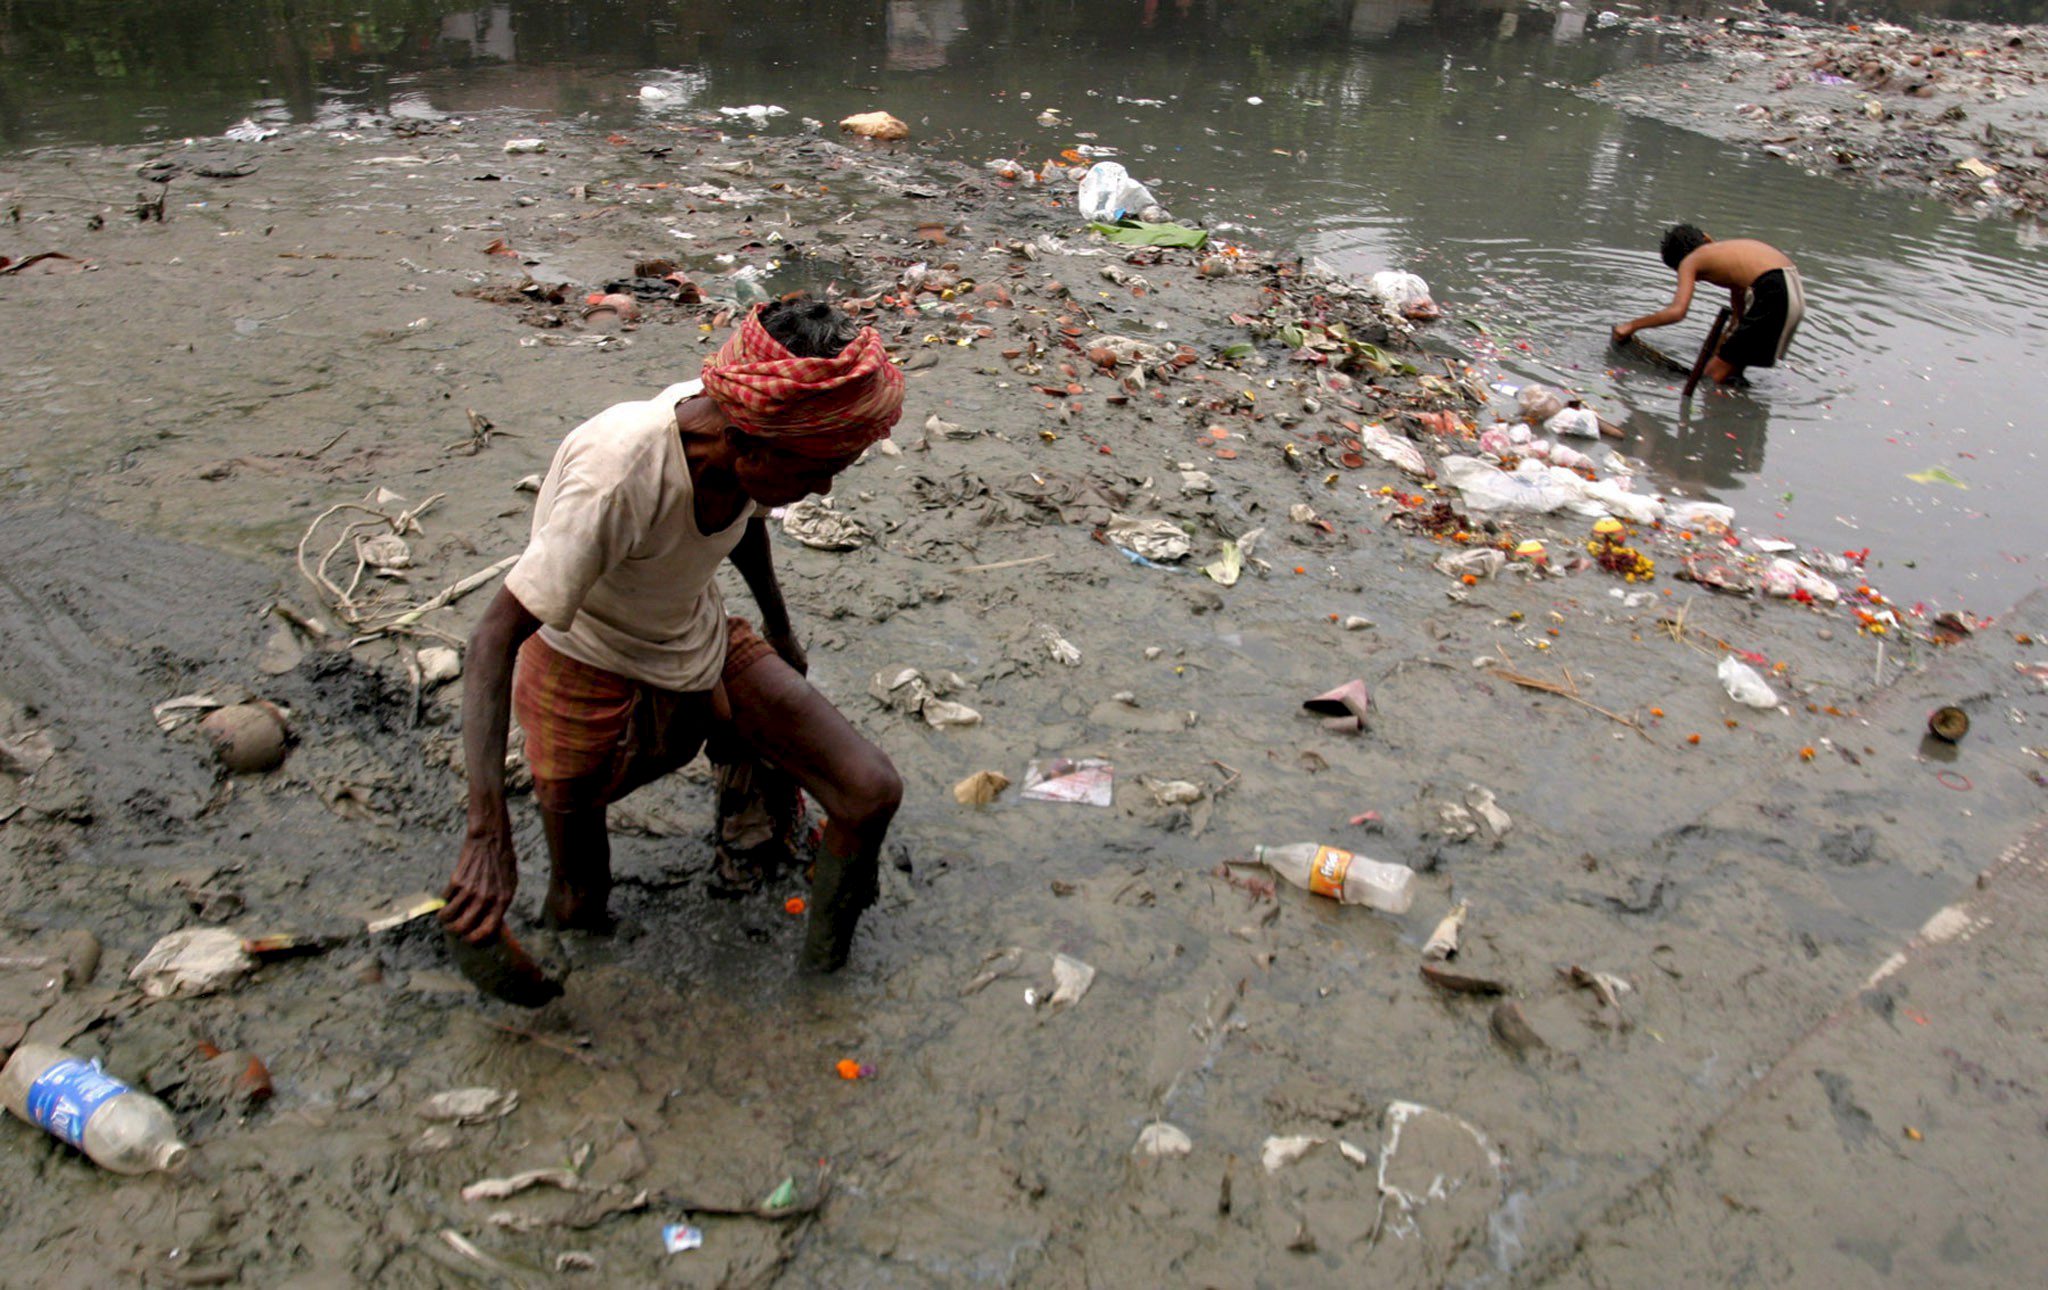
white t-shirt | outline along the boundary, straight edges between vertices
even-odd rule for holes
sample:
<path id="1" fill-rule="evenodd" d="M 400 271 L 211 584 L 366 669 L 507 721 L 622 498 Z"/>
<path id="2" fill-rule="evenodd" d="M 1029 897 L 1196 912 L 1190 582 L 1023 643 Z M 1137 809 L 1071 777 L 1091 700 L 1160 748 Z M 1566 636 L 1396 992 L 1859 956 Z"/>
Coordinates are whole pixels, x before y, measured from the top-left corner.
<path id="1" fill-rule="evenodd" d="M 616 403 L 566 435 L 545 477 L 536 502 L 529 546 L 506 578 L 506 588 L 544 624 L 540 635 L 549 646 L 574 659 L 663 688 L 681 691 L 710 689 L 722 672 L 727 634 L 723 602 L 712 575 L 740 539 L 754 506 L 750 501 L 728 527 L 711 535 L 698 532 L 693 487 L 675 417 L 675 404 L 701 392 L 700 380 L 670 386 L 648 401 Z"/>

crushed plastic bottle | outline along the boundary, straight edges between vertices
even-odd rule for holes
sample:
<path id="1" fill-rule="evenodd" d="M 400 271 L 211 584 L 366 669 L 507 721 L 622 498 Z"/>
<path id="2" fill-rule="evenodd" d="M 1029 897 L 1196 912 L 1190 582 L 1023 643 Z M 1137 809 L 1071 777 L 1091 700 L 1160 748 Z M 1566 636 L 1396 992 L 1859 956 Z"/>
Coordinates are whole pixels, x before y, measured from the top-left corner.
<path id="1" fill-rule="evenodd" d="M 160 1101 L 101 1071 L 98 1061 L 88 1061 L 50 1044 L 26 1043 L 17 1048 L 0 1074 L 0 1101 L 14 1115 L 77 1148 L 101 1166 L 118 1173 L 132 1175 L 180 1169 L 189 1151 L 168 1108 Z"/>
<path id="2" fill-rule="evenodd" d="M 1294 885 L 1347 904 L 1365 904 L 1392 914 L 1405 913 L 1413 903 L 1415 872 L 1404 864 L 1375 861 L 1345 850 L 1309 842 L 1275 847 L 1254 847 L 1252 857 Z"/>

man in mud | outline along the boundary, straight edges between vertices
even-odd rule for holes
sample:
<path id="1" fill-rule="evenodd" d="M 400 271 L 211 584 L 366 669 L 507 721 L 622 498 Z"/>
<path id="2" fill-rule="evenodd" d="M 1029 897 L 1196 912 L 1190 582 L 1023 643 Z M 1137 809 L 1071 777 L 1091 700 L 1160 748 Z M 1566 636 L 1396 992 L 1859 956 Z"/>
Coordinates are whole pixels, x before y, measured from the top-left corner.
<path id="1" fill-rule="evenodd" d="M 1803 287 L 1796 266 L 1781 251 L 1759 240 L 1741 239 L 1718 242 L 1691 224 L 1677 224 L 1666 230 L 1660 248 L 1663 261 L 1677 273 L 1677 287 L 1671 303 L 1661 310 L 1613 327 L 1612 343 L 1622 344 L 1638 331 L 1676 323 L 1687 315 L 1697 281 L 1728 289 L 1731 298 L 1729 327 L 1703 372 L 1718 385 L 1739 381 L 1746 366 L 1773 367 L 1785 354 L 1804 315 Z"/>
<path id="2" fill-rule="evenodd" d="M 876 895 L 879 852 L 902 793 L 891 761 L 812 686 L 772 568 L 765 510 L 829 491 L 833 479 L 900 417 L 904 380 L 876 335 L 828 304 L 797 296 L 751 310 L 696 380 L 674 385 L 647 401 L 617 404 L 572 430 L 559 447 L 537 497 L 529 544 L 470 638 L 464 695 L 464 749 L 469 783 L 467 828 L 441 920 L 472 947 L 498 943 L 518 879 L 503 779 L 509 716 L 518 715 L 552 866 L 542 914 L 550 926 L 602 930 L 611 883 L 605 806 L 691 760 L 708 739 L 716 756 L 758 758 L 790 776 L 819 803 L 827 817 L 816 859 L 802 967 L 831 972 L 845 963 L 859 915 Z M 762 615 L 760 632 L 725 611 L 712 574 L 730 557 Z"/>

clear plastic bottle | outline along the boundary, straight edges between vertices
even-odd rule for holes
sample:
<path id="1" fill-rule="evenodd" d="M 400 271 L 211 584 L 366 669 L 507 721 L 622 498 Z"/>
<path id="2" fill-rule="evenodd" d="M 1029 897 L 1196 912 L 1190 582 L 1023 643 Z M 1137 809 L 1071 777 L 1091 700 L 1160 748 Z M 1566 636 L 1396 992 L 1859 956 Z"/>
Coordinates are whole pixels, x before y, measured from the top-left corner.
<path id="1" fill-rule="evenodd" d="M 1254 847 L 1252 857 L 1294 885 L 1347 904 L 1365 904 L 1392 914 L 1404 914 L 1413 902 L 1415 873 L 1406 865 L 1371 860 L 1344 850 L 1310 842 L 1274 847 Z"/>
<path id="2" fill-rule="evenodd" d="M 102 1167 L 122 1174 L 143 1174 L 153 1170 L 176 1171 L 190 1150 L 179 1138 L 177 1124 L 165 1104 L 102 1072 L 97 1061 L 87 1061 L 51 1044 L 25 1043 L 16 1049 L 0 1074 L 0 1102 L 14 1115 L 81 1150 Z"/>

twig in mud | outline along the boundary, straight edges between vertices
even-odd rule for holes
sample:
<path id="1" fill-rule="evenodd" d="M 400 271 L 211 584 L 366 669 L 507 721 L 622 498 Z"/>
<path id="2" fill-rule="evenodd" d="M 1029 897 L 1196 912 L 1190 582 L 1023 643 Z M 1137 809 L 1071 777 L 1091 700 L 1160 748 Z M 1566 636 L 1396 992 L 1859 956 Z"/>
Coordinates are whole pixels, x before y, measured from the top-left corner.
<path id="1" fill-rule="evenodd" d="M 1219 760 L 1211 759 L 1209 764 L 1223 770 L 1229 778 L 1212 792 L 1212 797 L 1219 797 L 1238 782 L 1242 777 L 1241 772 Z"/>
<path id="2" fill-rule="evenodd" d="M 326 625 L 292 605 L 282 601 L 272 602 L 269 612 L 298 628 L 317 640 L 324 640 L 330 635 Z"/>
<path id="3" fill-rule="evenodd" d="M 307 460 L 317 459 L 336 444 L 352 430 L 354 426 L 346 426 L 340 431 L 307 456 Z"/>
<path id="4" fill-rule="evenodd" d="M 48 259 L 57 259 L 77 261 L 79 258 L 60 252 L 51 251 L 37 253 L 0 267 L 0 276 L 16 274 L 35 264 Z"/>
<path id="5" fill-rule="evenodd" d="M 1568 688 L 1557 683 L 1523 675 L 1503 668 L 1496 667 L 1491 669 L 1492 674 L 1519 686 L 1564 698 L 1598 713 L 1617 723 L 1633 730 L 1646 740 L 1650 741 L 1648 734 L 1633 717 L 1625 717 L 1585 700 L 1576 693 L 1574 688 Z"/>
<path id="6" fill-rule="evenodd" d="M 517 1286 L 528 1285 L 518 1270 L 505 1262 L 486 1253 L 458 1232 L 451 1228 L 442 1230 L 439 1234 L 442 1241 L 457 1254 L 504 1282 Z"/>
<path id="7" fill-rule="evenodd" d="M 675 1193 L 655 1192 L 650 1201 L 667 1209 L 700 1216 L 743 1218 L 752 1218 L 770 1222 L 783 1222 L 814 1217 L 822 1208 L 831 1190 L 821 1181 L 817 1194 L 809 1200 L 778 1209 L 770 1209 L 761 1205 L 726 1206 L 697 1202 Z"/>
<path id="8" fill-rule="evenodd" d="M 399 650 L 409 686 L 409 696 L 407 706 L 407 723 L 409 728 L 417 729 L 421 714 L 421 703 L 424 691 L 424 680 L 422 671 L 418 663 L 416 651 L 407 646 L 401 646 Z"/>
<path id="9" fill-rule="evenodd" d="M 595 1068 L 605 1068 L 610 1064 L 597 1055 L 584 1052 L 572 1045 L 511 1024 L 489 1019 L 484 1019 L 489 1026 L 504 1033 L 530 1041 L 540 1046 L 560 1053 Z"/>
<path id="10" fill-rule="evenodd" d="M 470 408 L 465 408 L 471 431 L 470 438 L 446 445 L 443 450 L 449 452 L 463 452 L 467 455 L 474 456 L 484 449 L 490 447 L 494 434 L 512 435 L 510 431 L 500 431 L 490 419 Z"/>
<path id="11" fill-rule="evenodd" d="M 952 571 L 956 573 L 977 573 L 1001 570 L 1029 565 L 1051 559 L 1056 553 L 1049 552 L 1038 555 L 978 565 L 956 566 Z"/>
<path id="12" fill-rule="evenodd" d="M 1695 636 L 1716 646 L 1723 652 L 1734 652 L 1734 647 L 1724 640 L 1702 630 L 1688 626 L 1687 619 L 1694 600 L 1690 597 L 1672 618 L 1660 620 L 1659 625 L 1678 643 L 1686 645 L 1692 644 L 1685 638 L 1689 635 Z"/>
<path id="13" fill-rule="evenodd" d="M 520 557 L 515 555 L 503 559 L 458 581 L 425 602 L 400 614 L 389 622 L 375 626 L 368 634 L 357 638 L 351 644 L 374 638 L 387 633 L 401 631 L 433 631 L 418 625 L 418 620 L 425 614 L 444 607 L 471 591 L 493 579 L 516 563 Z M 446 633 L 432 633 L 447 639 Z"/>

